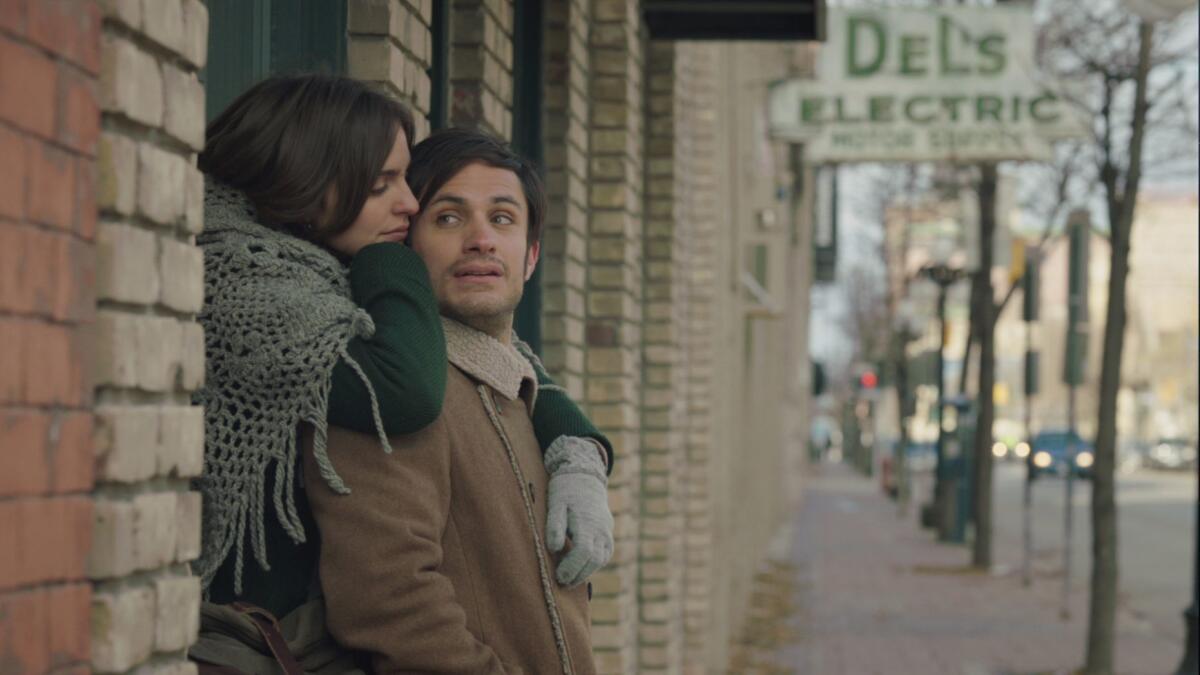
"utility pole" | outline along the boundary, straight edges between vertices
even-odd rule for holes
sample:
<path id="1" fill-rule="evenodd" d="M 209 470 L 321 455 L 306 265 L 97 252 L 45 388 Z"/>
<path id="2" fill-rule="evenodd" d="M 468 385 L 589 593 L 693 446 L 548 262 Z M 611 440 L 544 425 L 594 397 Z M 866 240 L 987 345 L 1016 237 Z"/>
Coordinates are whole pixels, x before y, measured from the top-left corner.
<path id="1" fill-rule="evenodd" d="M 1068 386 L 1068 419 L 1064 519 L 1063 578 L 1061 614 L 1063 618 L 1070 618 L 1069 599 L 1073 542 L 1073 498 L 1074 476 L 1078 449 L 1075 440 L 1077 436 L 1076 401 L 1077 386 L 1083 384 L 1088 336 L 1088 251 L 1091 235 L 1090 216 L 1086 210 L 1078 209 L 1070 214 L 1067 225 L 1069 241 L 1068 290 L 1068 319 L 1064 373 L 1064 381 Z"/>
<path id="2" fill-rule="evenodd" d="M 974 439 L 973 488 L 971 492 L 975 527 L 972 555 L 972 566 L 984 569 L 990 568 L 992 563 L 992 514 L 993 438 L 995 363 L 995 317 L 996 311 L 991 278 L 995 240 L 998 172 L 996 163 L 980 164 L 980 181 L 978 189 L 979 217 L 979 267 L 975 281 L 978 285 L 974 320 L 979 340 L 979 383 L 975 410 L 977 411 Z"/>
<path id="3" fill-rule="evenodd" d="M 1033 401 L 1038 389 L 1038 353 L 1034 348 L 1034 328 L 1038 318 L 1039 300 L 1039 277 L 1040 251 L 1033 249 L 1026 254 L 1025 267 L 1022 283 L 1024 291 L 1023 314 L 1026 341 L 1024 383 L 1024 413 L 1026 445 L 1031 449 L 1033 441 Z M 1023 489 L 1022 512 L 1023 547 L 1022 580 L 1024 586 L 1031 586 L 1032 576 L 1031 565 L 1033 544 L 1032 539 L 1032 495 L 1033 473 L 1032 450 L 1025 459 L 1026 472 Z"/>

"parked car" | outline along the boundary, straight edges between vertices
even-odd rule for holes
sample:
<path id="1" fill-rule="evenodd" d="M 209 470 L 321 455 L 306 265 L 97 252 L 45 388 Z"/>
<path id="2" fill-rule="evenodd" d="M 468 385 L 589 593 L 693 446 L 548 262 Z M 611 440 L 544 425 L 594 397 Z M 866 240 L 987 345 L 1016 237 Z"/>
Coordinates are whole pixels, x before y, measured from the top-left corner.
<path id="1" fill-rule="evenodd" d="M 1144 458 L 1145 464 L 1152 468 L 1170 470 L 1195 470 L 1197 466 L 1197 450 L 1195 442 L 1184 438 L 1163 438 L 1151 446 Z"/>
<path id="2" fill-rule="evenodd" d="M 1069 453 L 1074 450 L 1074 465 L 1070 467 L 1076 476 L 1091 477 L 1091 468 L 1094 463 L 1094 448 L 1076 433 L 1063 429 L 1042 430 L 1033 437 L 1029 459 L 1032 475 L 1036 476 L 1046 472 L 1059 476 L 1065 476 L 1070 462 Z"/>
<path id="3" fill-rule="evenodd" d="M 1022 439 L 1024 430 L 1017 422 L 1009 419 L 996 419 L 993 424 L 993 434 L 994 442 L 992 448 L 992 452 L 995 459 L 1001 461 L 1015 461 L 1023 459 L 1025 455 L 1018 456 L 1017 449 L 1019 445 L 1023 445 Z"/>

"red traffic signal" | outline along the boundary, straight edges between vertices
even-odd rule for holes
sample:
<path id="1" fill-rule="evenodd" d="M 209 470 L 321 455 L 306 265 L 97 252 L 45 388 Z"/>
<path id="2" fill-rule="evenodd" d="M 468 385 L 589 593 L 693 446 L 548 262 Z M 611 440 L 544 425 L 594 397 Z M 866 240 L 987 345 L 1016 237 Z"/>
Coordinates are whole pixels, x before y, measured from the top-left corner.
<path id="1" fill-rule="evenodd" d="M 861 374 L 859 380 L 860 387 L 863 389 L 874 389 L 878 383 L 878 379 L 876 375 L 873 371 L 866 371 Z"/>

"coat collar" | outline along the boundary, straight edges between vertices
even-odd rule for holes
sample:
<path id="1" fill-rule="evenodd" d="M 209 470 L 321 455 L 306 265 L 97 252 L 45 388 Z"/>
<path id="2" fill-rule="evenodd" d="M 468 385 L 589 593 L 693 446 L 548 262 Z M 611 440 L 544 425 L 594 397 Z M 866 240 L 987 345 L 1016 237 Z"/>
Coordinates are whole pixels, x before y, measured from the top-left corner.
<path id="1" fill-rule="evenodd" d="M 513 346 L 504 344 L 492 337 L 449 318 L 442 317 L 449 362 L 477 381 L 487 385 L 509 400 L 522 398 L 532 415 L 537 392 L 536 376 L 532 366 Z"/>

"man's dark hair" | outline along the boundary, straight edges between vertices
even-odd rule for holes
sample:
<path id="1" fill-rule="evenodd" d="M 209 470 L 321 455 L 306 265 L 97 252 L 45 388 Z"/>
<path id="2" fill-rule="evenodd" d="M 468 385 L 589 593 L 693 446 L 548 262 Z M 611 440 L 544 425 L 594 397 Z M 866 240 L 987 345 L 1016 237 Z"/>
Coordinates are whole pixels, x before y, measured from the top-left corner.
<path id="1" fill-rule="evenodd" d="M 547 208 L 544 188 L 541 178 L 532 163 L 514 152 L 505 142 L 479 131 L 457 128 L 438 130 L 414 147 L 407 177 L 408 183 L 423 209 L 444 185 L 468 165 L 478 163 L 514 172 L 520 181 L 527 204 L 528 220 L 527 243 L 531 244 L 539 240 Z"/>
<path id="2" fill-rule="evenodd" d="M 207 126 L 205 147 L 198 159 L 199 168 L 210 176 L 247 194 L 263 224 L 319 241 L 348 229 L 360 212 L 391 151 L 398 131 L 403 131 L 408 145 L 412 147 L 414 128 L 412 115 L 403 104 L 362 82 L 347 77 L 319 74 L 272 76 L 250 87 Z M 326 210 L 326 197 L 331 186 L 335 196 L 330 222 L 318 230 L 314 228 Z"/>

